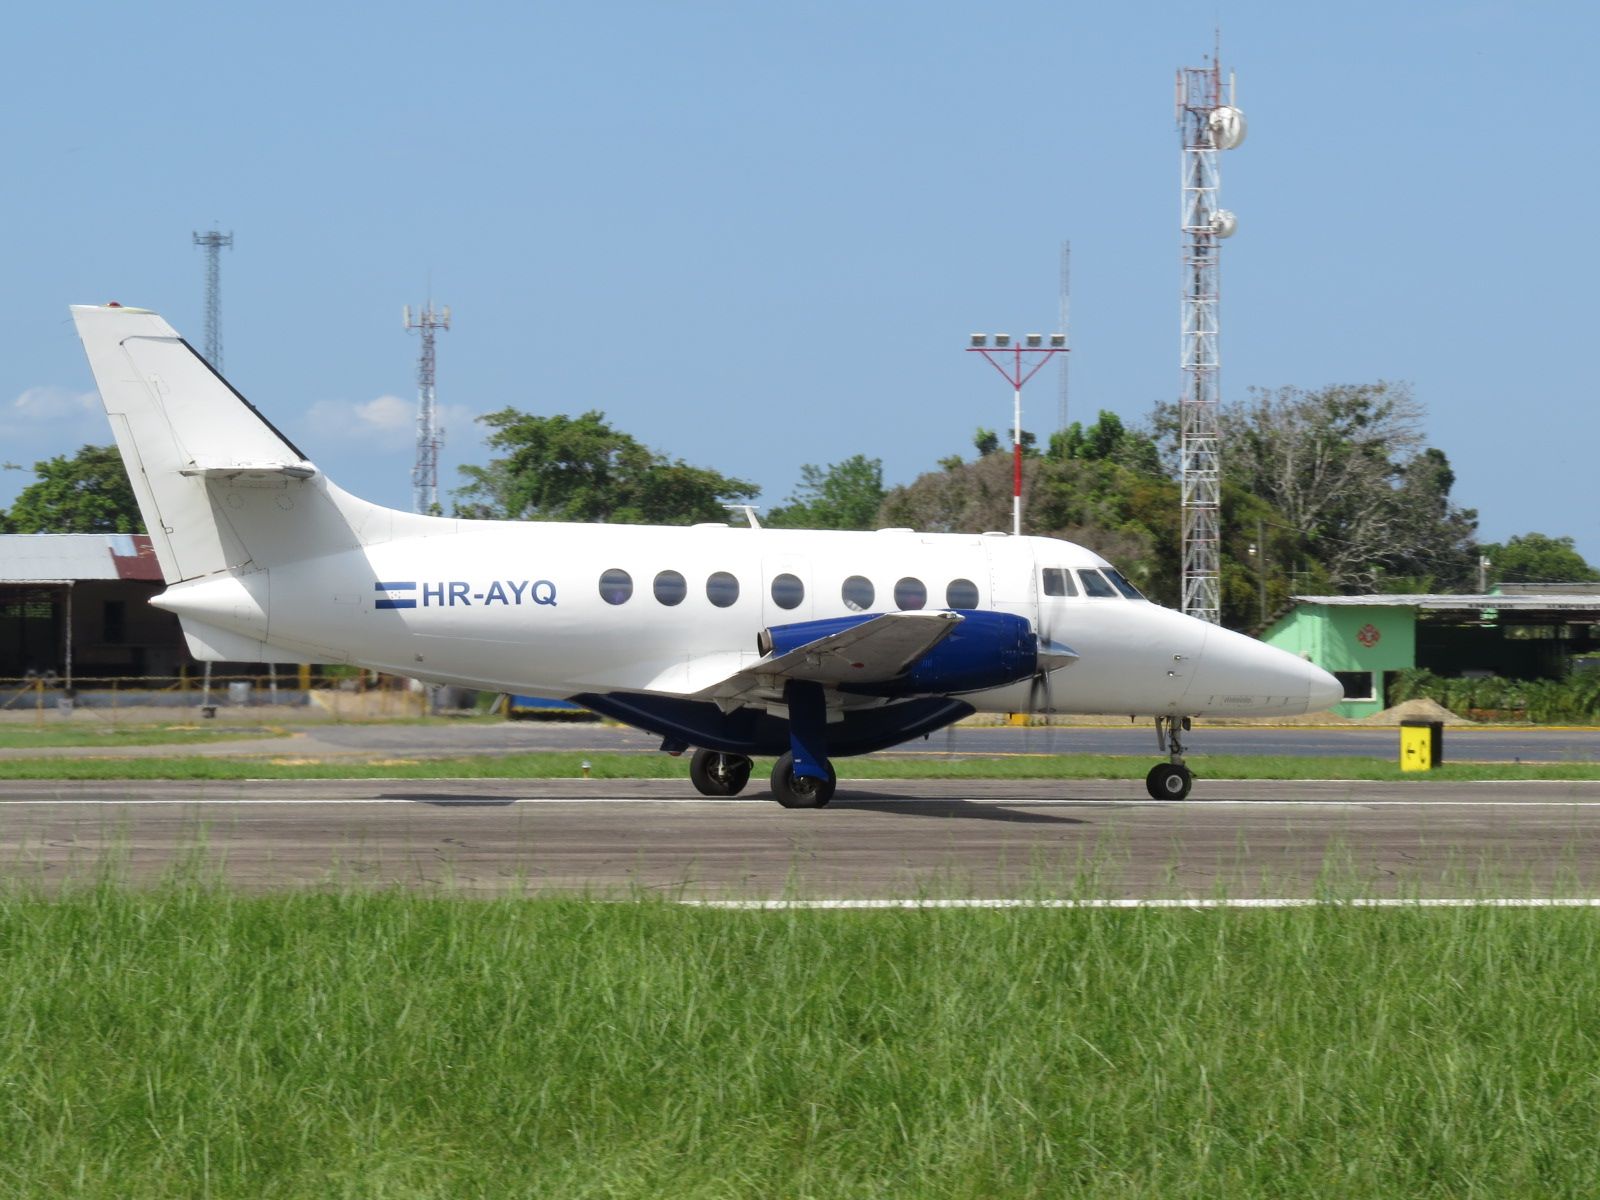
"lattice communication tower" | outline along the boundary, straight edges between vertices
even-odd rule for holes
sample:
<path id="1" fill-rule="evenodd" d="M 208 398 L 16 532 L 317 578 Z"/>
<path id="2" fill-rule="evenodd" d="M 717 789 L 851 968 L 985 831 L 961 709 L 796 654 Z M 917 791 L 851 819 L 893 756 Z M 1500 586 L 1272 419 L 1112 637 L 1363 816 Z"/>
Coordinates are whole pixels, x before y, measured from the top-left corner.
<path id="1" fill-rule="evenodd" d="M 220 374 L 223 368 L 222 357 L 220 288 L 220 250 L 233 246 L 233 236 L 231 232 L 224 234 L 216 229 L 204 233 L 196 232 L 192 235 L 193 244 L 204 248 L 206 253 L 205 346 L 205 355 L 212 368 Z"/>
<path id="2" fill-rule="evenodd" d="M 1058 330 L 1062 334 L 1064 343 L 1070 350 L 1070 271 L 1071 241 L 1062 241 L 1060 256 L 1060 280 Z M 1058 369 L 1058 431 L 1065 432 L 1068 423 L 1069 409 L 1069 374 L 1070 354 L 1062 354 Z"/>
<path id="3" fill-rule="evenodd" d="M 1179 69 L 1176 84 L 1176 115 L 1182 139 L 1182 179 L 1183 283 L 1181 325 L 1182 396 L 1180 402 L 1180 454 L 1183 550 L 1182 608 L 1185 613 L 1214 624 L 1220 622 L 1220 463 L 1219 246 L 1237 227 L 1234 215 L 1219 206 L 1218 152 L 1237 146 L 1245 137 L 1244 115 L 1233 104 L 1233 83 L 1230 76 L 1227 103 L 1223 99 L 1219 55 L 1206 67 Z"/>
<path id="4" fill-rule="evenodd" d="M 430 302 L 415 314 L 408 305 L 403 310 L 404 329 L 420 331 L 421 341 L 418 372 L 418 407 L 416 455 L 412 475 L 414 512 L 430 514 L 438 511 L 438 455 L 444 432 L 438 425 L 435 390 L 435 332 L 450 329 L 450 306 L 435 310 Z"/>

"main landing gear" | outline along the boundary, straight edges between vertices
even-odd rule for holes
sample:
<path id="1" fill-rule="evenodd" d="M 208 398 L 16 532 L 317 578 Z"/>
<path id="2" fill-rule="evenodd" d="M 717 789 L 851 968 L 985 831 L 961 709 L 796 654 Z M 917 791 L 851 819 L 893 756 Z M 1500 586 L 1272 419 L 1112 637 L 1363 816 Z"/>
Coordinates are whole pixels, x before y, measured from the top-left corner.
<path id="1" fill-rule="evenodd" d="M 785 808 L 820 808 L 828 805 L 834 794 L 838 778 L 826 754 L 826 703 L 822 685 L 808 681 L 789 680 L 785 686 L 784 699 L 788 709 L 790 749 L 779 757 L 770 776 L 773 795 Z M 700 749 L 691 758 L 690 775 L 693 785 L 702 795 L 722 797 L 736 795 L 747 785 L 752 769 L 752 760 L 744 755 Z"/>
<path id="2" fill-rule="evenodd" d="M 701 749 L 695 752 L 690 763 L 690 780 L 702 795 L 721 798 L 738 795 L 746 786 L 752 773 L 752 760 L 746 756 Z M 795 773 L 793 752 L 786 752 L 777 761 L 770 776 L 773 794 L 782 806 L 790 808 L 825 807 L 831 799 L 836 787 L 837 775 L 829 762 L 825 778 Z"/>
<path id="3" fill-rule="evenodd" d="M 717 797 L 728 797 L 736 795 L 744 789 L 752 772 L 753 761 L 746 756 L 699 749 L 691 757 L 690 778 L 695 788 L 703 795 Z"/>
<path id="4" fill-rule="evenodd" d="M 795 755 L 787 751 L 775 762 L 771 776 L 771 785 L 774 796 L 784 808 L 824 808 L 833 797 L 837 782 L 836 772 L 829 763 L 823 762 L 827 772 L 826 778 L 797 774 L 795 770 Z"/>
<path id="5" fill-rule="evenodd" d="M 1190 717 L 1159 716 L 1155 720 L 1159 748 L 1165 752 L 1170 749 L 1169 762 L 1156 764 L 1146 776 L 1147 789 L 1152 798 L 1159 800 L 1184 800 L 1192 788 L 1193 775 L 1185 765 L 1181 733 L 1190 729 Z"/>

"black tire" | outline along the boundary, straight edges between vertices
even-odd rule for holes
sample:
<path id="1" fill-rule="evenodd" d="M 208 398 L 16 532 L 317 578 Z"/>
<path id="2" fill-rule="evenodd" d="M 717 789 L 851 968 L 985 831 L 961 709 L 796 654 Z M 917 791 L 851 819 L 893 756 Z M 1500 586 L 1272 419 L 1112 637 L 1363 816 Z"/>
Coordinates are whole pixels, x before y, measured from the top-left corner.
<path id="1" fill-rule="evenodd" d="M 1185 767 L 1177 764 L 1161 763 L 1152 768 L 1146 778 L 1147 790 L 1152 798 L 1159 800 L 1180 801 L 1186 798 L 1192 788 L 1193 774 Z"/>
<path id="2" fill-rule="evenodd" d="M 827 780 L 793 774 L 793 752 L 785 752 L 775 763 L 771 776 L 771 785 L 774 795 L 780 804 L 787 808 L 823 808 L 832 800 L 838 777 L 829 763 Z"/>
<path id="3" fill-rule="evenodd" d="M 695 788 L 703 795 L 714 797 L 729 797 L 739 794 L 747 784 L 752 770 L 752 760 L 745 756 L 700 749 L 693 754 L 690 765 L 690 778 Z"/>

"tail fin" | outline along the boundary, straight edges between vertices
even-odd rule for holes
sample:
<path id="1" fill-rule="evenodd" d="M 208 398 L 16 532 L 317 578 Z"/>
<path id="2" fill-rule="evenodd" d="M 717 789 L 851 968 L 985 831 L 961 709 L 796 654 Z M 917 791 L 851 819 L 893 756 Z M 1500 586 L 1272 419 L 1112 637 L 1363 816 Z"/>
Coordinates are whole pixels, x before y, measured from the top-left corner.
<path id="1" fill-rule="evenodd" d="M 252 554 L 207 482 L 254 479 L 260 487 L 313 479 L 317 469 L 155 312 L 114 306 L 73 306 L 72 313 L 164 576 L 168 584 L 247 566 Z"/>

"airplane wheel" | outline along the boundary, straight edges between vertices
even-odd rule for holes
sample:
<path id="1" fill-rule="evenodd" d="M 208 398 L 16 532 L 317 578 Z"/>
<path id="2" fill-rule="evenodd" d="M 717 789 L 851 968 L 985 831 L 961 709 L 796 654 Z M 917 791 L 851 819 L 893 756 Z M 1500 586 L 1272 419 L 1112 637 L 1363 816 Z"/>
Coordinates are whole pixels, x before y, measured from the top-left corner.
<path id="1" fill-rule="evenodd" d="M 832 798 L 836 787 L 837 777 L 832 766 L 828 765 L 829 777 L 825 780 L 804 776 L 796 776 L 793 771 L 793 754 L 787 751 L 775 763 L 771 777 L 772 790 L 779 803 L 786 808 L 818 808 L 826 806 Z"/>
<path id="2" fill-rule="evenodd" d="M 752 760 L 745 756 L 700 749 L 693 754 L 690 765 L 690 779 L 696 789 L 703 795 L 717 797 L 735 796 L 747 785 L 752 769 Z"/>
<path id="3" fill-rule="evenodd" d="M 1192 788 L 1193 775 L 1185 766 L 1168 763 L 1157 764 L 1147 775 L 1146 782 L 1147 789 L 1151 797 L 1158 800 L 1184 800 Z"/>

